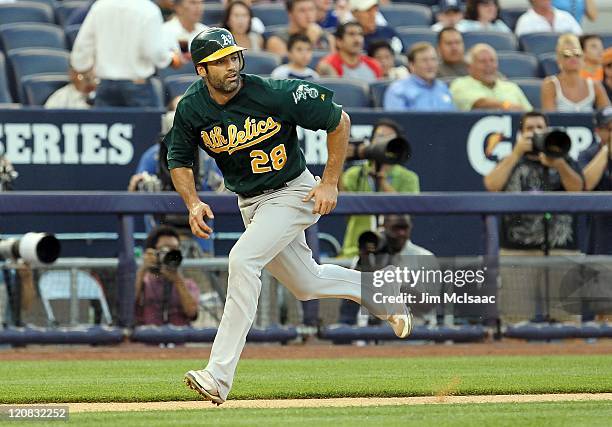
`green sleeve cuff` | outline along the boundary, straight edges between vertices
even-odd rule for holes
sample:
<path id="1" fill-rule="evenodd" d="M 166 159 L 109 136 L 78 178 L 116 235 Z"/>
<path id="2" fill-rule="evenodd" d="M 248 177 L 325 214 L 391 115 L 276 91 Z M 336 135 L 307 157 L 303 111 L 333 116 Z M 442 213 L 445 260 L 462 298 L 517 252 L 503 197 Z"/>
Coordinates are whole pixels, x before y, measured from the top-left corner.
<path id="1" fill-rule="evenodd" d="M 182 168 L 180 167 L 188 168 L 192 168 L 193 164 L 193 162 L 189 163 L 176 160 L 172 159 L 168 159 L 168 167 L 169 169 Z"/>
<path id="2" fill-rule="evenodd" d="M 342 107 L 336 103 L 332 103 L 332 105 L 328 121 L 326 127 L 327 132 L 333 132 L 337 127 L 339 125 L 342 113 Z"/>

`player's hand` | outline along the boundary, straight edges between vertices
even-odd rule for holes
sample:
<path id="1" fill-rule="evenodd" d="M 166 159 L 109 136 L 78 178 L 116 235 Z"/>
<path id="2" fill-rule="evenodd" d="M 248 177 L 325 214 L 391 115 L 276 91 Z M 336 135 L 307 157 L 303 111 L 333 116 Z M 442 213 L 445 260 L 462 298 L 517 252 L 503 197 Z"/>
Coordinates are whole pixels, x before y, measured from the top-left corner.
<path id="1" fill-rule="evenodd" d="M 207 225 L 205 221 L 206 218 L 213 219 L 214 217 L 212 211 L 208 205 L 200 201 L 199 203 L 192 206 L 189 211 L 189 222 L 191 229 L 192 233 L 198 237 L 208 239 L 212 233 L 212 228 Z"/>
<path id="2" fill-rule="evenodd" d="M 315 204 L 312 213 L 316 214 L 325 215 L 330 213 L 335 208 L 337 203 L 338 189 L 336 185 L 329 184 L 318 181 L 309 193 L 302 201 L 307 202 L 314 198 Z"/>

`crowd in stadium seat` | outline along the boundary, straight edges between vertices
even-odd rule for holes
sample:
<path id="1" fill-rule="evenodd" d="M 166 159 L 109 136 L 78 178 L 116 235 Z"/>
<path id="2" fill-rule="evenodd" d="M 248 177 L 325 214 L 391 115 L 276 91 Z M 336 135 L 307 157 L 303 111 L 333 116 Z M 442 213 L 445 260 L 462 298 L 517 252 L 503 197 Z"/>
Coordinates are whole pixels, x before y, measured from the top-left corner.
<path id="1" fill-rule="evenodd" d="M 118 0 L 20 0 L 0 2 L 0 102 L 44 106 L 49 96 L 66 84 L 73 84 L 63 91 L 84 99 L 86 105 L 132 105 L 117 95 L 112 103 L 106 100 L 113 91 L 126 92 L 117 80 L 125 80 L 142 105 L 163 106 L 175 94 L 197 78 L 189 58 L 189 41 L 195 34 L 211 25 L 225 26 L 232 31 L 239 44 L 248 48 L 245 72 L 269 75 L 278 67 L 276 78 L 296 77 L 315 78 L 314 69 L 323 70 L 320 75 L 340 80 L 359 80 L 368 86 L 366 107 L 382 108 L 384 92 L 392 81 L 409 76 L 407 54 L 415 43 L 428 42 L 436 46 L 439 58 L 438 77 L 449 86 L 456 77 L 466 77 L 468 70 L 464 55 L 475 45 L 485 43 L 495 48 L 501 82 L 510 81 L 518 84 L 534 108 L 539 108 L 540 90 L 545 77 L 559 74 L 560 59 L 556 49 L 557 41 L 563 32 L 582 34 L 581 22 L 585 19 L 596 20 L 598 13 L 595 2 L 589 0 L 577 1 L 572 9 L 565 0 L 530 0 L 530 8 L 501 8 L 499 0 L 411 0 L 399 2 L 372 0 L 292 0 L 272 2 L 244 0 L 231 1 L 173 0 L 141 0 L 129 1 L 140 17 L 156 8 L 156 20 L 163 16 L 162 28 L 149 38 L 150 58 L 143 61 L 143 55 L 133 55 L 139 48 L 134 41 L 145 30 L 139 26 L 120 31 L 121 22 L 129 22 L 129 13 L 121 13 L 118 19 L 107 18 L 95 25 L 84 21 L 92 10 L 108 8 L 115 11 L 129 3 Z M 603 81 L 602 50 L 612 45 L 612 34 L 597 34 L 581 40 L 584 53 L 582 74 L 602 83 L 609 97 L 610 82 Z M 337 35 L 338 24 L 357 21 L 363 30 L 363 45 L 358 53 L 345 54 L 347 45 Z M 75 76 L 99 82 L 95 99 L 74 92 Z M 287 52 L 289 36 L 300 33 L 310 39 L 312 52 L 301 42 L 295 45 L 303 60 Z M 363 106 L 362 85 L 348 82 L 359 94 L 344 98 Z M 50 105 L 71 109 L 75 102 L 56 103 L 57 97 Z M 96 25 L 101 34 L 92 45 Z M 310 56 L 309 64 L 304 64 L 304 58 Z"/>

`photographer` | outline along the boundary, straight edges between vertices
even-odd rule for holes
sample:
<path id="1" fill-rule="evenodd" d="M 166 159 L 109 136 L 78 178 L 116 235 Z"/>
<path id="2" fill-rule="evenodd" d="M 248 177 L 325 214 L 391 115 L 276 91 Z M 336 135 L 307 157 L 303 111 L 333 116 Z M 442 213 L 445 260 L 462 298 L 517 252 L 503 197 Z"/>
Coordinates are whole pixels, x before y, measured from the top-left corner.
<path id="1" fill-rule="evenodd" d="M 597 142 L 580 154 L 578 161 L 583 170 L 585 181 L 585 189 L 589 191 L 612 191 L 612 107 L 607 107 L 597 113 L 595 117 L 595 134 Z M 612 255 L 612 243 L 610 237 L 612 233 L 612 215 L 592 215 L 590 219 L 588 254 L 603 254 Z"/>
<path id="2" fill-rule="evenodd" d="M 141 325 L 157 325 L 170 324 L 178 326 L 185 326 L 197 318 L 200 292 L 197 284 L 192 280 L 184 278 L 178 268 L 182 259 L 180 252 L 179 235 L 175 229 L 165 226 L 161 226 L 152 230 L 147 237 L 145 245 L 146 249 L 143 256 L 143 263 L 137 273 L 135 285 L 136 305 L 136 324 Z"/>
<path id="3" fill-rule="evenodd" d="M 368 160 L 358 165 L 348 168 L 342 175 L 339 185 L 341 191 L 361 192 L 418 193 L 420 188 L 418 175 L 400 164 L 382 164 L 378 161 Z M 365 231 L 376 229 L 375 217 L 366 215 L 354 215 L 349 218 L 342 250 L 341 257 L 352 257 L 358 255 L 358 237 Z M 372 145 L 385 143 L 399 137 L 403 137 L 403 130 L 396 122 L 386 119 L 381 119 L 374 125 L 370 140 Z M 362 151 L 364 144 L 357 146 L 350 144 L 348 157 L 355 157 L 355 150 Z"/>
<path id="4" fill-rule="evenodd" d="M 486 190 L 493 191 L 521 192 L 536 191 L 583 191 L 584 183 L 578 164 L 567 155 L 571 144 L 567 134 L 561 133 L 566 139 L 566 145 L 557 152 L 551 149 L 545 154 L 546 149 L 541 142 L 549 130 L 547 118 L 541 113 L 533 111 L 523 115 L 520 122 L 520 129 L 512 152 L 497 165 L 484 179 Z M 575 233 L 576 225 L 573 215 L 544 213 L 546 214 L 521 214 L 503 215 L 501 223 L 500 256 L 557 256 L 578 254 Z M 502 269 L 501 280 L 503 285 L 501 299 L 506 301 L 507 306 L 522 312 L 517 314 L 530 316 L 535 313 L 535 321 L 544 321 L 551 313 L 544 313 L 544 298 L 551 280 L 557 281 L 559 270 L 552 271 L 548 268 L 524 267 L 516 267 L 510 271 Z"/>
<path id="5" fill-rule="evenodd" d="M 422 267 L 431 270 L 435 270 L 439 268 L 438 262 L 432 252 L 413 243 L 411 239 L 413 224 L 410 215 L 385 215 L 381 234 L 366 231 L 359 238 L 359 254 L 355 261 L 353 268 L 360 271 L 373 271 L 391 265 L 398 267 L 406 267 L 413 270 L 417 270 Z M 360 306 L 351 300 L 341 300 L 339 323 L 354 325 Z M 411 305 L 411 309 L 417 315 L 426 314 L 422 307 L 415 307 Z M 423 290 L 418 284 L 414 291 L 434 291 L 439 290 L 432 287 Z"/>

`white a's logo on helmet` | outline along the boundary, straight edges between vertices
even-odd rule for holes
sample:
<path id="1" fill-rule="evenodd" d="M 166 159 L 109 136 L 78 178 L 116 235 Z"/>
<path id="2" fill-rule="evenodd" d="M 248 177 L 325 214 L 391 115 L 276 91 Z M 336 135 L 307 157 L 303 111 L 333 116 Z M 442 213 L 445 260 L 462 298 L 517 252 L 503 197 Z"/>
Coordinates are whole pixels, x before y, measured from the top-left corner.
<path id="1" fill-rule="evenodd" d="M 229 45 L 233 45 L 234 44 L 233 39 L 231 35 L 222 34 L 221 36 L 222 40 L 223 47 L 225 47 Z"/>

